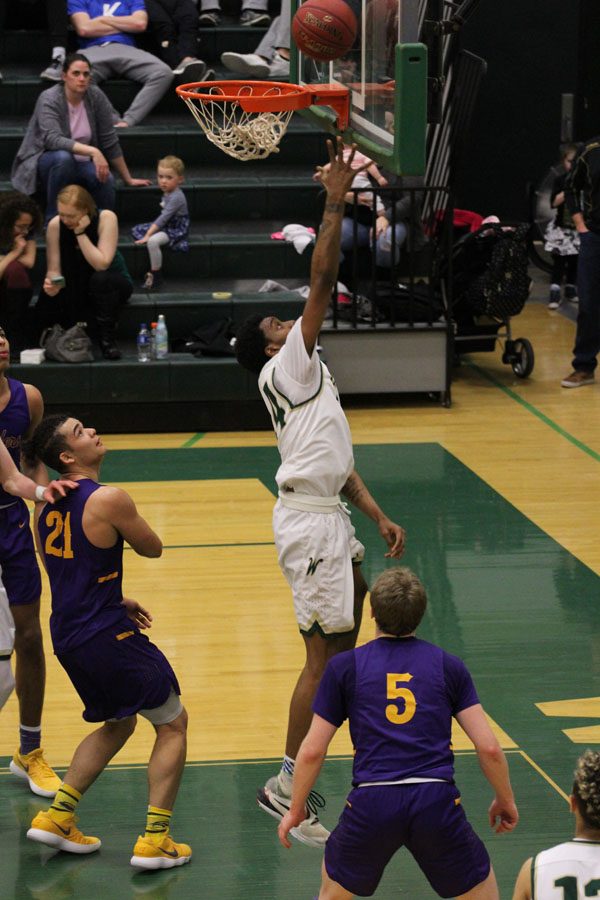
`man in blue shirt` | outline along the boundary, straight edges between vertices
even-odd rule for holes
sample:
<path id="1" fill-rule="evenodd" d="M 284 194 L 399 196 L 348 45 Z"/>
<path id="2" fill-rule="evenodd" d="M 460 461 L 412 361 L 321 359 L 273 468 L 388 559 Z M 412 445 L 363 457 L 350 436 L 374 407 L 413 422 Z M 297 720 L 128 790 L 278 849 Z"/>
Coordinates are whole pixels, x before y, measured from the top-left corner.
<path id="1" fill-rule="evenodd" d="M 167 65 L 152 54 L 137 48 L 134 35 L 147 31 L 148 17 L 143 0 L 113 0 L 106 2 L 99 0 L 68 0 L 67 9 L 79 39 L 79 46 L 93 67 L 94 78 L 99 82 L 111 77 L 129 79 L 140 83 L 142 87 L 117 125 L 121 127 L 139 124 L 150 112 L 168 89 L 173 79 L 173 73 Z M 198 59 L 194 72 L 189 66 L 186 70 L 186 80 L 199 81 L 206 77 L 207 65 Z"/>
<path id="2" fill-rule="evenodd" d="M 407 567 L 384 571 L 371 591 L 372 614 L 376 624 L 376 639 L 354 650 L 342 653 L 329 660 L 313 704 L 313 721 L 296 759 L 291 808 L 279 824 L 280 843 L 289 848 L 288 834 L 306 817 L 305 805 L 323 763 L 330 740 L 347 718 L 354 747 L 353 786 L 339 821 L 325 847 L 320 900 L 349 900 L 353 895 L 370 896 L 375 892 L 387 864 L 399 847 L 406 846 L 439 896 L 464 900 L 498 900 L 498 889 L 487 851 L 466 818 L 455 782 L 451 741 L 452 717 L 456 719 L 474 744 L 484 774 L 496 794 L 489 809 L 489 823 L 499 833 L 513 830 L 518 820 L 506 760 L 482 710 L 471 676 L 462 660 L 414 636 L 426 608 L 426 592 L 418 579 Z"/>

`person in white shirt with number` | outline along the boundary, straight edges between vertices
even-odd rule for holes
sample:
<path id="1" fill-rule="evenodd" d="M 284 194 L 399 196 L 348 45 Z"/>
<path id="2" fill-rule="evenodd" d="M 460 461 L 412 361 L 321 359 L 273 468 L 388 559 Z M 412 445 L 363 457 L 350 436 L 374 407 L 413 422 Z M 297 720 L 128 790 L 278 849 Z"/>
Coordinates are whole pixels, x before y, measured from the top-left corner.
<path id="1" fill-rule="evenodd" d="M 321 180 L 327 194 L 323 219 L 312 258 L 310 292 L 301 319 L 283 322 L 275 316 L 253 316 L 244 323 L 237 335 L 236 354 L 241 365 L 259 375 L 259 388 L 271 415 L 282 462 L 276 476 L 279 494 L 272 519 L 280 567 L 292 589 L 295 613 L 306 651 L 306 662 L 294 690 L 290 706 L 285 754 L 281 770 L 258 791 L 258 804 L 279 821 L 289 809 L 295 757 L 312 721 L 312 701 L 329 657 L 355 646 L 367 587 L 359 566 L 365 549 L 357 539 L 341 494 L 375 522 L 388 547 L 387 557 L 399 558 L 404 548 L 404 529 L 390 520 L 373 499 L 355 469 L 350 431 L 332 376 L 317 354 L 316 345 L 337 277 L 344 198 L 357 171 L 352 168 L 353 154 L 344 161 L 344 146 L 340 138 L 336 148 L 328 141 L 330 166 L 321 170 Z M 296 838 L 309 845 L 322 848 L 329 834 L 319 821 L 315 811 L 325 802 L 313 791 L 307 802 L 307 818 L 293 831 Z"/>
<path id="2" fill-rule="evenodd" d="M 514 889 L 513 900 L 582 900 L 589 897 L 600 896 L 600 752 L 588 750 L 577 760 L 572 791 L 569 801 L 571 811 L 575 818 L 575 837 L 570 840 L 543 851 L 525 861 L 519 873 Z"/>

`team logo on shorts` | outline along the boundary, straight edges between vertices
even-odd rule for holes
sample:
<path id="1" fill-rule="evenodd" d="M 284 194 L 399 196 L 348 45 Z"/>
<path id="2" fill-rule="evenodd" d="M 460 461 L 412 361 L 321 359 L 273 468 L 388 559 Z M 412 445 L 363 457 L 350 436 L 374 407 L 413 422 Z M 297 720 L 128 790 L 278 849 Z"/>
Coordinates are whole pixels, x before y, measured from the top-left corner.
<path id="1" fill-rule="evenodd" d="M 323 559 L 321 558 L 317 560 L 313 560 L 313 557 L 310 557 L 306 573 L 306 575 L 315 575 L 318 565 L 323 562 Z"/>

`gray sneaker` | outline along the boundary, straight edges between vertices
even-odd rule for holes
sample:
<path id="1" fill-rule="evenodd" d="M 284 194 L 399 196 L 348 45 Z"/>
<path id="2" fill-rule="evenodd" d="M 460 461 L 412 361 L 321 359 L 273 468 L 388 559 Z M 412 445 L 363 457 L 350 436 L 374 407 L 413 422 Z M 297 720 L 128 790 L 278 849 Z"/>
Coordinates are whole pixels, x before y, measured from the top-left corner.
<path id="1" fill-rule="evenodd" d="M 290 834 L 298 841 L 312 847 L 323 849 L 330 833 L 320 822 L 316 814 L 316 810 L 325 806 L 324 798 L 315 791 L 311 791 L 307 800 L 307 808 L 308 816 L 298 826 L 291 829 Z M 257 791 L 257 801 L 259 806 L 270 815 L 280 821 L 290 808 L 292 798 L 282 793 L 278 776 L 272 776 L 263 787 Z"/>
<path id="2" fill-rule="evenodd" d="M 276 52 L 269 67 L 269 78 L 280 80 L 289 80 L 290 70 L 290 62 L 282 57 Z"/>
<path id="3" fill-rule="evenodd" d="M 268 26 L 271 21 L 270 15 L 264 11 L 250 9 L 246 9 L 241 12 L 239 21 L 241 26 L 249 27 Z"/>
<path id="4" fill-rule="evenodd" d="M 40 74 L 40 78 L 54 82 L 60 82 L 62 79 L 63 67 L 64 59 L 57 57 L 51 60 L 51 62 Z"/>
<path id="5" fill-rule="evenodd" d="M 221 56 L 221 61 L 226 68 L 233 72 L 247 77 L 254 78 L 263 79 L 269 76 L 271 67 L 267 61 L 262 57 L 256 54 L 243 54 L 232 52 L 224 52 Z"/>

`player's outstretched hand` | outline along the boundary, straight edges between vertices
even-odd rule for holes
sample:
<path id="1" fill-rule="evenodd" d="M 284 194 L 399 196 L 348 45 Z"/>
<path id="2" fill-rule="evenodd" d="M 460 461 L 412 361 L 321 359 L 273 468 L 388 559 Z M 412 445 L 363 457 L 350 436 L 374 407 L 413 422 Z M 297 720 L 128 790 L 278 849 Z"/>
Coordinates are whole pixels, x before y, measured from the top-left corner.
<path id="1" fill-rule="evenodd" d="M 496 797 L 490 806 L 489 811 L 489 817 L 490 825 L 498 834 L 513 831 L 517 824 L 519 819 L 518 811 L 514 801 L 499 801 Z"/>
<path id="2" fill-rule="evenodd" d="M 64 479 L 52 480 L 46 487 L 44 491 L 43 497 L 46 502 L 54 503 L 54 502 L 62 497 L 65 497 L 69 490 L 77 489 L 79 487 L 79 483 L 75 481 Z"/>
<path id="3" fill-rule="evenodd" d="M 122 603 L 126 608 L 128 617 L 141 629 L 149 629 L 151 626 L 153 616 L 136 601 L 132 599 L 123 597 Z"/>
<path id="4" fill-rule="evenodd" d="M 342 200 L 349 189 L 356 174 L 367 168 L 370 163 L 364 165 L 358 169 L 353 169 L 351 165 L 357 145 L 352 144 L 352 151 L 347 160 L 344 160 L 344 144 L 342 138 L 338 137 L 335 144 L 331 140 L 327 140 L 327 146 L 329 157 L 329 165 L 325 167 L 317 166 L 317 173 L 322 184 L 325 188 L 330 199 L 337 199 Z"/>
<path id="5" fill-rule="evenodd" d="M 285 814 L 278 827 L 278 835 L 280 843 L 287 849 L 291 848 L 291 843 L 288 836 L 289 832 L 292 828 L 296 827 L 302 822 L 306 815 L 305 811 L 295 814 L 290 810 Z"/>
<path id="6" fill-rule="evenodd" d="M 406 537 L 405 530 L 399 525 L 385 517 L 378 522 L 379 532 L 388 545 L 388 552 L 383 555 L 387 558 L 397 558 L 401 557 L 404 551 Z"/>

